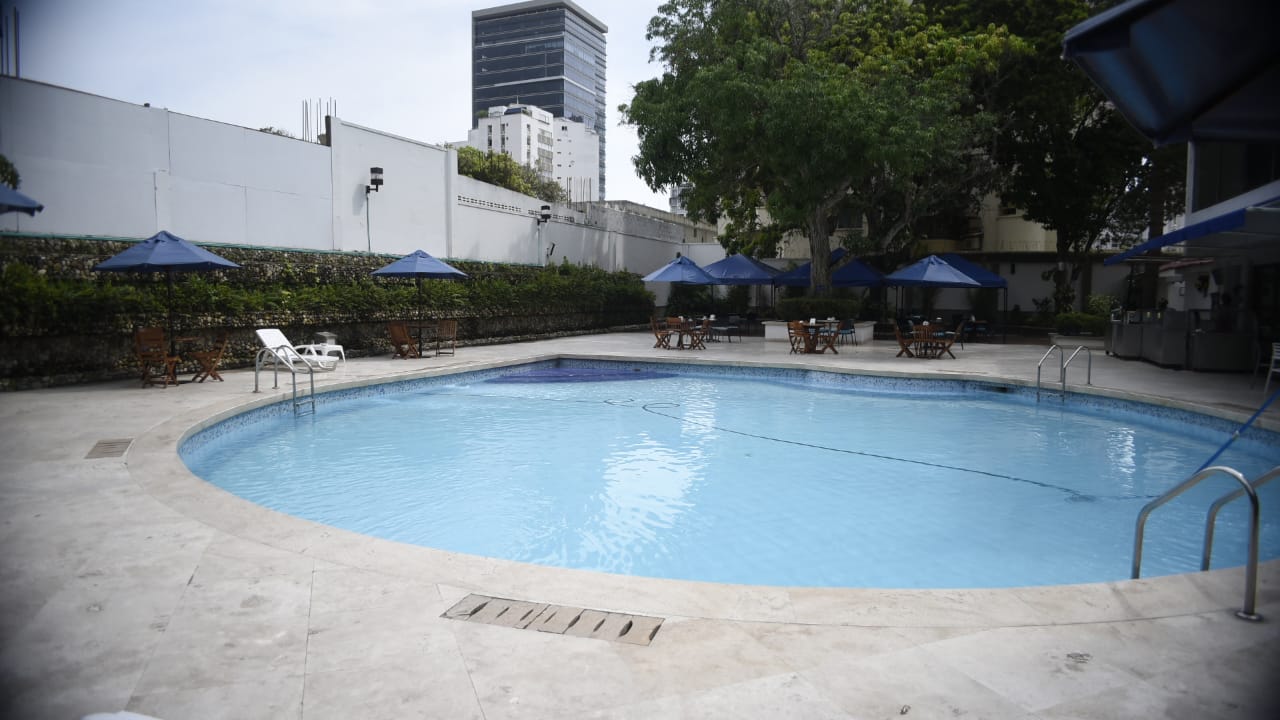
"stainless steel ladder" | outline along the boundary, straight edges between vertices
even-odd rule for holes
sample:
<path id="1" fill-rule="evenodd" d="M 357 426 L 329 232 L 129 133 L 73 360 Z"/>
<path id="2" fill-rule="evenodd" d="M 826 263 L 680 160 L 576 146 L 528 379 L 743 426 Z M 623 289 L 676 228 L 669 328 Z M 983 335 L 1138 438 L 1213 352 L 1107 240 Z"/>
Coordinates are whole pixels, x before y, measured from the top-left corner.
<path id="1" fill-rule="evenodd" d="M 1041 377 L 1042 365 L 1056 349 L 1059 359 L 1059 378 L 1062 401 L 1065 403 L 1067 370 L 1070 364 L 1079 354 L 1082 350 L 1086 352 L 1087 362 L 1087 372 L 1086 385 L 1091 385 L 1091 376 L 1092 360 L 1091 349 L 1082 345 L 1077 347 L 1069 358 L 1065 357 L 1065 350 L 1057 344 L 1052 344 L 1037 364 L 1036 393 L 1037 403 L 1040 399 L 1042 381 Z"/>
<path id="2" fill-rule="evenodd" d="M 270 360 L 273 370 L 273 389 L 278 389 L 278 374 L 282 363 L 289 372 L 292 378 L 292 405 L 295 416 L 307 413 L 315 414 L 315 387 L 314 383 L 315 369 L 306 363 L 300 367 L 281 359 L 279 353 L 274 349 L 264 347 L 258 351 L 255 357 L 255 376 L 254 393 L 260 392 L 259 385 L 259 374 L 265 362 Z M 300 398 L 298 390 L 297 377 L 299 373 L 307 374 L 310 382 L 309 392 Z"/>
<path id="3" fill-rule="evenodd" d="M 1259 550 L 1259 527 L 1260 509 L 1256 489 L 1280 474 L 1280 465 L 1251 482 L 1236 470 L 1225 466 L 1211 466 L 1200 470 L 1186 480 L 1145 505 L 1139 513 L 1135 530 L 1134 551 L 1131 577 L 1136 580 L 1140 575 L 1145 524 L 1150 513 L 1205 479 L 1220 474 L 1224 474 L 1236 480 L 1242 487 L 1218 498 L 1211 506 L 1207 518 L 1205 539 L 1202 557 L 1201 570 L 1208 570 L 1212 550 L 1213 532 L 1217 514 L 1221 507 L 1245 494 L 1249 496 L 1251 507 L 1248 554 L 1246 566 L 1245 595 L 1242 609 L 1235 613 L 1237 617 L 1251 621 L 1260 621 L 1263 617 L 1255 612 L 1257 588 L 1257 570 Z"/>

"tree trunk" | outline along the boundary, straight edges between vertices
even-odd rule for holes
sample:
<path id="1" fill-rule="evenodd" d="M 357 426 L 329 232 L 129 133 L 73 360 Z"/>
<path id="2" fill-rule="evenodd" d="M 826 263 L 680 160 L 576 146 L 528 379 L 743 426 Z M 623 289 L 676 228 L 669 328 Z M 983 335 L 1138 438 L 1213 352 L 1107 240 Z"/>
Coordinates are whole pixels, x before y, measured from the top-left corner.
<path id="1" fill-rule="evenodd" d="M 810 216 L 810 220 L 806 224 L 805 230 L 808 236 L 811 259 L 811 279 L 810 294 L 824 296 L 830 294 L 830 232 L 828 225 L 826 213 L 820 210 Z"/>

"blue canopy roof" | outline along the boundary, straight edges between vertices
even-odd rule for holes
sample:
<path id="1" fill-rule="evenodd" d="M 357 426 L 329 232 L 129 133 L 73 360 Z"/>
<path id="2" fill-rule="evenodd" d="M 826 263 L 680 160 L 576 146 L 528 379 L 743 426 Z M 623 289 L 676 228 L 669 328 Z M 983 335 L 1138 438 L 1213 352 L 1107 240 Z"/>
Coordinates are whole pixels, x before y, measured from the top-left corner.
<path id="1" fill-rule="evenodd" d="M 797 267 L 777 275 L 773 280 L 773 284 L 777 286 L 791 286 L 808 287 L 811 282 L 811 272 L 812 260 Z M 845 256 L 847 251 L 842 247 L 837 247 L 831 251 L 828 260 L 829 265 L 833 265 Z"/>
<path id="2" fill-rule="evenodd" d="M 992 288 L 1008 288 L 1008 281 L 995 273 L 982 267 L 955 253 L 943 253 L 939 257 L 956 269 L 979 283 L 981 287 Z"/>
<path id="3" fill-rule="evenodd" d="M 1276 28 L 1280 26 L 1280 4 L 1274 0 L 1130 0 L 1084 21 L 1065 33 L 1062 54 L 1077 63 L 1135 128 L 1159 146 L 1194 139 L 1280 141 L 1280 55 L 1276 51 Z"/>
<path id="4" fill-rule="evenodd" d="M 734 254 L 708 265 L 703 269 L 710 275 L 717 280 L 718 284 L 731 285 L 771 285 L 778 271 L 753 258 L 739 254 Z"/>
<path id="5" fill-rule="evenodd" d="M 239 268 L 237 264 L 165 231 L 161 231 L 155 235 L 94 266 L 95 271 L 138 272 L 184 272 Z"/>
<path id="6" fill-rule="evenodd" d="M 33 216 L 44 208 L 39 202 L 12 188 L 0 182 L 0 214 L 11 212 L 21 212 Z"/>
<path id="7" fill-rule="evenodd" d="M 1251 206 L 1228 211 L 1143 242 L 1105 260 L 1103 265 L 1113 265 L 1136 256 L 1171 245 L 1200 239 L 1216 247 L 1227 247 L 1264 237 L 1269 241 L 1280 235 L 1280 223 L 1277 218 L 1280 208 L 1280 196 Z"/>
<path id="8" fill-rule="evenodd" d="M 884 285 L 884 274 L 857 259 L 853 259 L 832 273 L 831 280 L 833 287 L 879 287 Z"/>
<path id="9" fill-rule="evenodd" d="M 891 286 L 963 287 L 980 287 L 981 283 L 958 270 L 936 255 L 930 255 L 885 277 L 885 284 Z"/>
<path id="10" fill-rule="evenodd" d="M 389 277 L 439 278 L 444 279 L 469 277 L 464 273 L 457 269 L 419 249 L 375 271 L 370 274 Z"/>
<path id="11" fill-rule="evenodd" d="M 710 275 L 706 271 L 684 256 L 679 257 L 641 279 L 646 282 L 676 282 L 688 284 L 717 284 L 718 280 Z"/>

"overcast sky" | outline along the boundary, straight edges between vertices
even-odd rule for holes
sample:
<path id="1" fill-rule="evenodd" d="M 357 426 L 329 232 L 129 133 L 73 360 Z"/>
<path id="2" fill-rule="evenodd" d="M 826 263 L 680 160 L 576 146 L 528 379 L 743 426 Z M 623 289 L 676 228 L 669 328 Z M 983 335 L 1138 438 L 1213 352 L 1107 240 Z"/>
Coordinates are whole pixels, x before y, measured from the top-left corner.
<path id="1" fill-rule="evenodd" d="M 337 101 L 337 115 L 349 122 L 425 142 L 438 143 L 464 141 L 470 126 L 470 18 L 472 10 L 508 4 L 497 0 L 0 0 L 6 16 L 15 5 L 20 13 L 21 77 L 251 128 L 274 126 L 302 137 L 304 100 Z M 666 194 L 651 192 L 636 175 L 630 159 L 636 152 L 635 132 L 619 125 L 617 105 L 630 102 L 633 84 L 660 75 L 660 66 L 648 62 L 650 45 L 643 35 L 661 0 L 575 0 L 578 5 L 607 25 L 607 200 L 628 200 L 667 210 Z"/>

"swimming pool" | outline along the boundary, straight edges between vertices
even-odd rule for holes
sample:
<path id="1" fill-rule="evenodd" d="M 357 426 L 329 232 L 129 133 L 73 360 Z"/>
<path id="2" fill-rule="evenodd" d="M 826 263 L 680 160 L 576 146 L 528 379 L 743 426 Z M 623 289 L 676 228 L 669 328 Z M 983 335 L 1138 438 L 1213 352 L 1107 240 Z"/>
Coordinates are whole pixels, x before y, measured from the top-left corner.
<path id="1" fill-rule="evenodd" d="M 646 576 L 747 584 L 901 588 L 994 587 L 1115 580 L 1128 577 L 1134 519 L 1143 503 L 1184 479 L 1222 444 L 1234 427 L 1209 417 L 1093 397 L 1038 403 L 1023 389 L 998 384 L 885 378 L 783 369 L 560 361 L 516 368 L 341 391 L 323 396 L 317 415 L 298 418 L 277 405 L 228 420 L 189 438 L 179 450 L 192 472 L 236 494 L 273 509 L 360 533 L 447 550 L 550 565 Z M 1144 576 L 1197 569 L 1206 506 L 1233 487 L 1221 477 L 1161 509 L 1148 523 Z M 1275 464 L 1280 445 L 1274 434 L 1250 432 L 1218 460 L 1253 477 Z M 1245 553 L 1245 503 L 1235 503 L 1220 515 L 1213 566 L 1240 565 Z M 1274 487 L 1264 488 L 1264 559 L 1280 556 Z"/>

